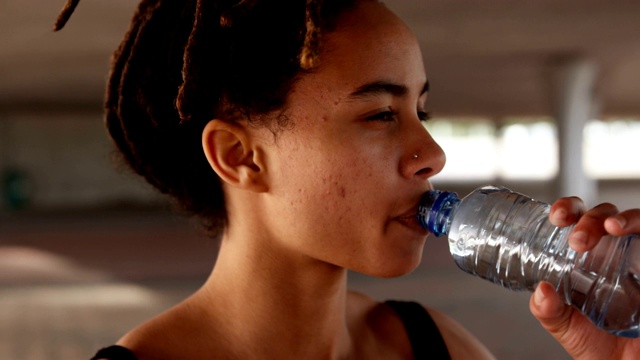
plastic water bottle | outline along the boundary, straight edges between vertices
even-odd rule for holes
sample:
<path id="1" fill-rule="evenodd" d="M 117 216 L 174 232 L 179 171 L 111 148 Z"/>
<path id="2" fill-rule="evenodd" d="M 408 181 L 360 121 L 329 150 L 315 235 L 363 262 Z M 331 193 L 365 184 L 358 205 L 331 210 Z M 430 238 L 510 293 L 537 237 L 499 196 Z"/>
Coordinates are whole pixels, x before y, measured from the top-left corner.
<path id="1" fill-rule="evenodd" d="M 572 304 L 583 312 L 599 327 L 615 335 L 634 338 L 640 337 L 640 235 L 631 235 L 620 237 L 606 236 L 590 252 L 578 253 L 568 246 L 568 237 L 574 226 L 560 228 L 552 225 L 548 219 L 550 205 L 532 199 L 526 196 L 501 187 L 488 186 L 479 188 L 461 200 L 453 193 L 435 190 L 426 193 L 419 208 L 418 221 L 427 229 L 437 236 L 448 234 L 450 251 L 456 263 L 462 270 L 514 290 L 534 290 L 539 281 L 551 282 L 567 304 Z"/>

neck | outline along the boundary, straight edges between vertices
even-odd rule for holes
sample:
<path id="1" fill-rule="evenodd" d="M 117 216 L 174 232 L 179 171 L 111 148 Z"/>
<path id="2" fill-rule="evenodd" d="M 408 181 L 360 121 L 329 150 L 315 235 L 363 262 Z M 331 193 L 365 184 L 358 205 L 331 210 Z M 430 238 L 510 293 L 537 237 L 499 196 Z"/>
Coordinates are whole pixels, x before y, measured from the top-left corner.
<path id="1" fill-rule="evenodd" d="M 346 270 L 275 246 L 272 242 L 252 236 L 236 237 L 227 233 L 223 239 L 217 263 L 210 277 L 199 294 L 209 313 L 221 315 L 215 317 L 223 322 L 232 342 L 240 348 L 255 354 L 271 355 L 275 358 L 344 358 L 351 351 L 346 316 Z"/>

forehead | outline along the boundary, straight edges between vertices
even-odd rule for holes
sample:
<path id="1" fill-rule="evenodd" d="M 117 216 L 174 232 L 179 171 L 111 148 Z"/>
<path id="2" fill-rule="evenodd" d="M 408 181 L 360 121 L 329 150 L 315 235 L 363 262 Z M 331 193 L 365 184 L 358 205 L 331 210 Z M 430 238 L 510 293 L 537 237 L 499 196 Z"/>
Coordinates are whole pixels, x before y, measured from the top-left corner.
<path id="1" fill-rule="evenodd" d="M 320 58 L 320 66 L 317 72 L 328 84 L 336 81 L 343 85 L 359 86 L 365 83 L 373 81 L 387 81 L 411 86 L 418 83 L 421 88 L 426 80 L 422 58 L 417 40 L 409 28 L 393 13 L 382 4 L 377 2 L 368 1 L 363 2 L 341 16 L 334 31 L 322 35 L 323 46 Z"/>

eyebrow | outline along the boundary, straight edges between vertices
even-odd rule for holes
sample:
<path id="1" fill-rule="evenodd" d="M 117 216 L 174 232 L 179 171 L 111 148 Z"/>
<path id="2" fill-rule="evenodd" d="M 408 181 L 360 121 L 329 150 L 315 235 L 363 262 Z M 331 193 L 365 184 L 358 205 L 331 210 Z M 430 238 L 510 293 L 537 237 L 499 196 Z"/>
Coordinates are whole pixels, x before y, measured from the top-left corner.
<path id="1" fill-rule="evenodd" d="M 409 90 L 407 86 L 385 81 L 375 81 L 362 85 L 349 95 L 349 98 L 356 100 L 384 94 L 391 94 L 392 96 L 401 97 L 405 96 Z M 420 94 L 421 96 L 429 91 L 429 81 L 426 81 Z"/>

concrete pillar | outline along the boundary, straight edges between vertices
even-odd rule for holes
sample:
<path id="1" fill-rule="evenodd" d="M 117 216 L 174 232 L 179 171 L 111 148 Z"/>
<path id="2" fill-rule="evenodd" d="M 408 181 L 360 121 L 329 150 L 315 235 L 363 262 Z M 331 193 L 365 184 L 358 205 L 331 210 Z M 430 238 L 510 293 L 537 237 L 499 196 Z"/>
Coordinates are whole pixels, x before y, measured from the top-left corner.
<path id="1" fill-rule="evenodd" d="M 4 112 L 0 108 L 0 216 L 7 207 L 4 191 L 4 182 L 5 174 L 10 162 L 10 140 L 12 135 L 9 121 L 6 117 Z"/>
<path id="2" fill-rule="evenodd" d="M 551 67 L 551 92 L 553 108 L 558 128 L 559 154 L 559 172 L 557 180 L 556 197 L 573 195 L 581 197 L 589 207 L 595 205 L 598 198 L 596 181 L 585 174 L 583 167 L 583 131 L 587 121 L 595 115 L 593 111 L 598 108 L 594 99 L 594 84 L 596 80 L 597 66 L 593 61 L 582 57 L 565 57 L 555 61 Z"/>

